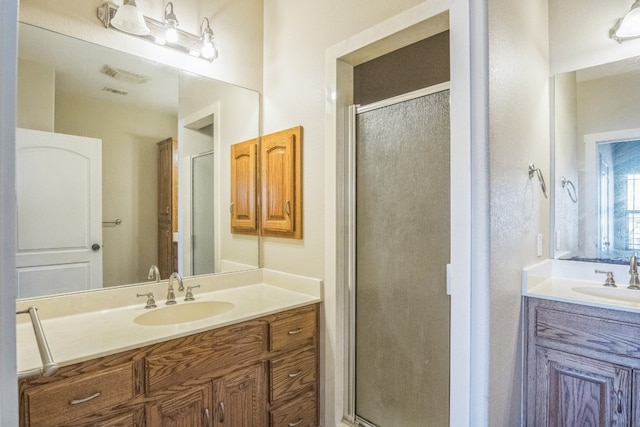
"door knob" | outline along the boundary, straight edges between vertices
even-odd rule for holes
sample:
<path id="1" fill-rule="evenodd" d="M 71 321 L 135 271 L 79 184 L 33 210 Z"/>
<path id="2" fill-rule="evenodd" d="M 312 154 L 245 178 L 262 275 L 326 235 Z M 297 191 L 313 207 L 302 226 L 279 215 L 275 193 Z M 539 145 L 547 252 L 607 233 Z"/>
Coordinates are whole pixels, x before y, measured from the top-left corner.
<path id="1" fill-rule="evenodd" d="M 99 244 L 95 243 L 91 246 L 91 248 L 93 251 L 97 251 L 100 250 L 101 246 Z"/>

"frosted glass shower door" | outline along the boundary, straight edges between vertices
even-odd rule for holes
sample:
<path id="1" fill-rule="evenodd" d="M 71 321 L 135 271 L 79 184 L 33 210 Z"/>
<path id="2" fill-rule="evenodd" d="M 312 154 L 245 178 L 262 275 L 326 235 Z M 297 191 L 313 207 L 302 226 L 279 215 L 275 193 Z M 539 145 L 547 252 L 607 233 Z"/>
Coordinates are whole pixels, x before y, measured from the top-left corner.
<path id="1" fill-rule="evenodd" d="M 399 103 L 357 113 L 356 170 L 356 287 L 355 358 L 355 406 L 356 418 L 360 424 L 384 427 L 409 427 L 448 426 L 449 415 L 449 298 L 446 292 L 446 266 L 449 261 L 450 246 L 449 91 L 445 90 Z"/>

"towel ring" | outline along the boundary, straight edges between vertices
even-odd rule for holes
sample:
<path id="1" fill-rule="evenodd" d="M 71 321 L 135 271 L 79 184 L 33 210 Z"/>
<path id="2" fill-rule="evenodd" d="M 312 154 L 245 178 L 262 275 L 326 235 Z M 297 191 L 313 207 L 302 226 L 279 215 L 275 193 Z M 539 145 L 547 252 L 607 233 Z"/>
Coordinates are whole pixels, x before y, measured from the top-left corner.
<path id="1" fill-rule="evenodd" d="M 538 180 L 543 194 L 545 198 L 548 198 L 546 187 L 546 184 L 540 168 L 536 168 L 534 164 L 529 164 L 529 177 L 530 181 L 537 173 Z"/>
<path id="2" fill-rule="evenodd" d="M 566 188 L 568 194 L 573 203 L 577 203 L 577 194 L 575 186 L 572 182 L 572 181 L 563 176 L 561 180 L 561 182 L 562 188 Z"/>

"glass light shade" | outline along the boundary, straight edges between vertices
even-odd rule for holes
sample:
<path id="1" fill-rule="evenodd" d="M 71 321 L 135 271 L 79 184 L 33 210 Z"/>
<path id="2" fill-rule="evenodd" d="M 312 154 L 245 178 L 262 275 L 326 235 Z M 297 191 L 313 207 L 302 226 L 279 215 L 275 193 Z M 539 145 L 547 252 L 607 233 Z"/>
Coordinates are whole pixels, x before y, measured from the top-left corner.
<path id="1" fill-rule="evenodd" d="M 119 7 L 114 17 L 111 19 L 110 24 L 114 27 L 124 32 L 140 36 L 148 35 L 150 31 L 146 24 L 143 16 L 136 6 L 134 2 L 124 2 L 126 3 Z"/>
<path id="2" fill-rule="evenodd" d="M 173 43 L 177 42 L 178 38 L 178 34 L 176 28 L 171 26 L 172 27 L 168 27 L 165 33 L 165 40 L 168 42 Z"/>
<path id="3" fill-rule="evenodd" d="M 640 2 L 636 1 L 629 12 L 623 17 L 620 23 L 619 27 L 616 32 L 616 36 L 621 38 L 634 37 L 640 36 Z"/>
<path id="4" fill-rule="evenodd" d="M 202 51 L 201 52 L 202 57 L 206 59 L 211 60 L 216 59 L 218 54 L 217 50 L 214 45 L 212 41 L 210 36 L 207 34 L 205 34 Z"/>

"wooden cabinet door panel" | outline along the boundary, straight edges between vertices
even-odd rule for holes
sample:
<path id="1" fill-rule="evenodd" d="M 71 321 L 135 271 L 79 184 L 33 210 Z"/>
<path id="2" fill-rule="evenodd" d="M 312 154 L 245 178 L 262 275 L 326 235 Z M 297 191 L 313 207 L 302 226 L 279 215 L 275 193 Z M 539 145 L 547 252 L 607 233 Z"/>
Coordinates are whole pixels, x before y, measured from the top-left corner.
<path id="1" fill-rule="evenodd" d="M 266 409 L 266 386 L 264 366 L 259 364 L 235 372 L 214 381 L 215 408 L 213 423 L 214 427 L 265 427 L 267 418 Z"/>
<path id="2" fill-rule="evenodd" d="M 257 234 L 257 216 L 256 201 L 257 165 L 256 161 L 257 157 L 257 139 L 247 141 L 236 144 L 231 147 L 231 228 L 233 233 L 252 234 Z"/>
<path id="3" fill-rule="evenodd" d="M 297 127 L 264 136 L 261 142 L 261 187 L 262 191 L 261 206 L 261 220 L 262 234 L 268 236 L 290 237 L 300 239 L 302 235 L 301 146 L 302 127 Z"/>
<path id="4" fill-rule="evenodd" d="M 196 388 L 193 388 L 189 391 L 164 400 L 158 401 L 148 405 L 147 410 L 147 425 L 155 427 L 194 427 L 207 426 L 211 425 L 211 385 L 207 384 Z"/>
<path id="5" fill-rule="evenodd" d="M 536 426 L 570 427 L 575 426 L 630 426 L 631 384 L 631 369 L 609 363 L 544 348 L 536 348 L 536 355 Z"/>

